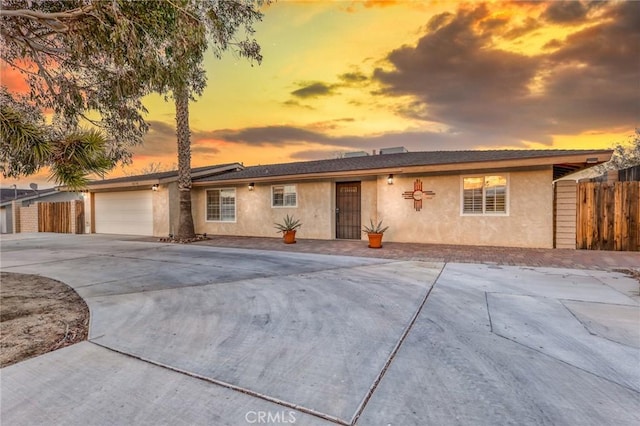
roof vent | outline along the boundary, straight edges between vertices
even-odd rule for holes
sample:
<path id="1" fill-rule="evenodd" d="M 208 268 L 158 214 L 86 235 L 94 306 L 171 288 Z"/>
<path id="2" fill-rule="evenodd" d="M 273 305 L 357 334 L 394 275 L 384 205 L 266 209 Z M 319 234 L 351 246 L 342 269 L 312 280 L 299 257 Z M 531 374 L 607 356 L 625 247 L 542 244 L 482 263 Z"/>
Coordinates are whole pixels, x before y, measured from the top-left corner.
<path id="1" fill-rule="evenodd" d="M 399 147 L 384 148 L 380 149 L 380 153 L 381 155 L 386 154 L 388 154 L 407 153 L 409 151 L 404 147 L 401 146 Z"/>
<path id="2" fill-rule="evenodd" d="M 367 152 L 363 151 L 357 151 L 353 152 L 348 152 L 344 154 L 344 158 L 345 158 L 364 157 L 369 155 Z"/>

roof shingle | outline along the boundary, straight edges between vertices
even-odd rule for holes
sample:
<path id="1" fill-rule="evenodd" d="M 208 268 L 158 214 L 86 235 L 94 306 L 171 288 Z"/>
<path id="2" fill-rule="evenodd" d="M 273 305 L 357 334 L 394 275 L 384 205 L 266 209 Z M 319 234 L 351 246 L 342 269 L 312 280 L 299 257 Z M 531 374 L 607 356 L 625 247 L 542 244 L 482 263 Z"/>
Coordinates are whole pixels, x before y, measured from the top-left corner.
<path id="1" fill-rule="evenodd" d="M 263 165 L 247 167 L 241 170 L 220 175 L 195 179 L 194 182 L 209 182 L 231 180 L 238 180 L 308 174 L 382 169 L 403 167 L 437 165 L 523 159 L 554 157 L 579 154 L 586 155 L 609 154 L 610 150 L 487 150 L 483 151 L 431 151 L 400 153 L 322 160 L 275 164 Z"/>

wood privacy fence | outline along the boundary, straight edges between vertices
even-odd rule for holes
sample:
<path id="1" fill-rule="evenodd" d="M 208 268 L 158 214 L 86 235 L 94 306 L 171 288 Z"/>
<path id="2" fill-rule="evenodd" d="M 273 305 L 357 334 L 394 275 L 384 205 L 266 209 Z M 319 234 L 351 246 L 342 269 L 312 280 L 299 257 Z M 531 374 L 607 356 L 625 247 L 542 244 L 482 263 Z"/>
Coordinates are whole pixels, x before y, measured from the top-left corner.
<path id="1" fill-rule="evenodd" d="M 44 202 L 38 203 L 38 232 L 71 233 L 82 234 L 84 229 L 84 203 L 81 201 L 69 201 L 67 202 Z"/>
<path id="2" fill-rule="evenodd" d="M 630 251 L 640 251 L 640 181 L 628 181 L 626 182 L 580 182 L 578 186 L 576 239 L 578 249 Z"/>
<path id="3" fill-rule="evenodd" d="M 640 181 L 640 165 L 631 167 L 618 171 L 618 181 Z"/>

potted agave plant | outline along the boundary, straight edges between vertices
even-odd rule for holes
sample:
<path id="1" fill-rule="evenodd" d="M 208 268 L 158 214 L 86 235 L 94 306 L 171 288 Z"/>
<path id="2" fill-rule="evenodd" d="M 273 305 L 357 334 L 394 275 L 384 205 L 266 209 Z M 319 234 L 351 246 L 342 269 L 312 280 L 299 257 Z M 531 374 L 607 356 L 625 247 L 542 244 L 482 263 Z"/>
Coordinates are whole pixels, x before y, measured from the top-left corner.
<path id="1" fill-rule="evenodd" d="M 300 220 L 294 219 L 294 217 L 287 214 L 282 223 L 274 223 L 276 229 L 283 234 L 283 240 L 285 244 L 289 244 L 296 243 L 295 237 L 297 229 L 301 226 Z"/>
<path id="2" fill-rule="evenodd" d="M 382 227 L 382 220 L 376 225 L 371 218 L 369 227 L 368 225 L 363 226 L 363 232 L 367 233 L 369 240 L 369 248 L 382 248 L 382 238 L 384 233 L 389 227 Z"/>

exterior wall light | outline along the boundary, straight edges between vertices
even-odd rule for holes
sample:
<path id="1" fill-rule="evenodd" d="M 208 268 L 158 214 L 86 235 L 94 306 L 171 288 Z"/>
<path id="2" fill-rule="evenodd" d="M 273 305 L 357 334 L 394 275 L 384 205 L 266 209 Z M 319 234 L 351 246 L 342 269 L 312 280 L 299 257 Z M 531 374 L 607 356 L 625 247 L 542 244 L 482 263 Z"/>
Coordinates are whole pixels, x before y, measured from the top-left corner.
<path id="1" fill-rule="evenodd" d="M 155 184 L 151 187 L 152 191 L 158 191 L 158 189 L 159 185 L 157 184 Z"/>
<path id="2" fill-rule="evenodd" d="M 255 184 L 252 182 L 248 184 L 248 189 L 249 191 L 253 191 L 255 187 Z"/>
<path id="3" fill-rule="evenodd" d="M 387 183 L 390 185 L 392 185 L 394 180 L 393 174 L 389 174 L 387 178 Z"/>

